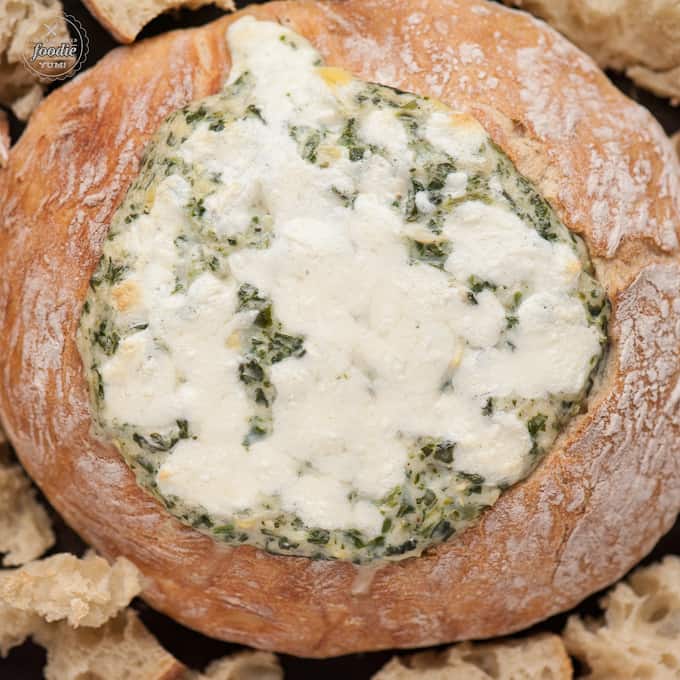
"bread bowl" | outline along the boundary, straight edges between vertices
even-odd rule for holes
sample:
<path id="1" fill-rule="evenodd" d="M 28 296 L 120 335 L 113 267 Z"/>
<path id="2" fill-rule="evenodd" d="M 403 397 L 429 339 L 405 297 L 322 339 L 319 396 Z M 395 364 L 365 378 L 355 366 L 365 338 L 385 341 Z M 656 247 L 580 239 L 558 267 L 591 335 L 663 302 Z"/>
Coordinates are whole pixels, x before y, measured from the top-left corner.
<path id="1" fill-rule="evenodd" d="M 359 650 L 425 645 L 457 639 L 488 637 L 518 629 L 571 606 L 629 569 L 672 523 L 680 503 L 680 482 L 675 461 L 678 451 L 678 165 L 662 132 L 645 112 L 616 92 L 589 60 L 553 32 L 521 14 L 472 0 L 447 4 L 431 1 L 424 9 L 414 3 L 276 3 L 247 11 L 259 18 L 279 20 L 310 40 L 327 62 L 363 78 L 432 97 L 476 117 L 498 145 L 550 203 L 563 223 L 582 237 L 612 306 L 607 354 L 600 383 L 590 394 L 587 412 L 571 420 L 539 467 L 523 482 L 506 491 L 478 523 L 416 557 L 382 564 L 370 574 L 345 560 L 326 561 L 269 553 L 250 546 L 230 547 L 180 523 L 138 485 L 116 448 L 95 435 L 86 378 L 76 339 L 82 307 L 113 215 L 137 172 L 143 149 L 166 115 L 187 103 L 218 91 L 230 74 L 225 30 L 240 14 L 192 31 L 175 32 L 113 53 L 95 68 L 51 96 L 35 116 L 0 177 L 2 342 L 0 409 L 3 423 L 26 468 L 67 521 L 103 554 L 131 558 L 150 580 L 144 597 L 157 608 L 209 635 L 306 656 L 330 656 Z"/>

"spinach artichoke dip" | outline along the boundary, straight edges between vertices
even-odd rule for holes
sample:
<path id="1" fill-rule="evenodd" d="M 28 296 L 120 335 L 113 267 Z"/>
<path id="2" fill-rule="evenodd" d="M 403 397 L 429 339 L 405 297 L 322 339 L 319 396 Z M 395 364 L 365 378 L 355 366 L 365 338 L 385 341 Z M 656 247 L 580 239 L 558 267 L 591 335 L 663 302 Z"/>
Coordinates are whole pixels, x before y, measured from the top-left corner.
<path id="1" fill-rule="evenodd" d="M 581 410 L 605 348 L 609 304 L 594 274 L 583 242 L 567 230 L 547 203 L 474 120 L 433 100 L 357 79 L 341 69 L 326 66 L 308 42 L 284 26 L 247 17 L 233 23 L 227 34 L 234 65 L 223 91 L 169 115 L 148 146 L 140 172 L 114 218 L 83 309 L 78 338 L 100 436 L 113 441 L 143 486 L 180 520 L 228 544 L 250 544 L 277 553 L 361 562 L 414 555 L 466 528 L 509 487 L 529 475 L 569 419 Z"/>

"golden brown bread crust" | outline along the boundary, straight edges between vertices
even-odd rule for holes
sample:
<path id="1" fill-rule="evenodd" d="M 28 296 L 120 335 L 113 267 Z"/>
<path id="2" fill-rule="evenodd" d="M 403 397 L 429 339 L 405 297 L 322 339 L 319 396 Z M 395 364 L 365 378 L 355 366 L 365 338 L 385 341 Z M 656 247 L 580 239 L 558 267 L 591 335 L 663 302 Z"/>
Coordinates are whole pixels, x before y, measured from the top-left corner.
<path id="1" fill-rule="evenodd" d="M 9 132 L 9 121 L 6 113 L 2 110 L 0 110 L 0 168 L 4 167 L 8 159 L 8 155 L 11 142 Z"/>
<path id="2" fill-rule="evenodd" d="M 327 61 L 370 79 L 431 95 L 477 116 L 525 174 L 534 180 L 570 228 L 584 236 L 613 304 L 612 343 L 603 384 L 593 393 L 588 413 L 574 421 L 530 479 L 508 491 L 478 525 L 420 557 L 386 565 L 367 579 L 351 564 L 270 555 L 250 547 L 228 548 L 176 521 L 139 487 L 115 448 L 92 437 L 88 397 L 75 337 L 81 305 L 111 217 L 137 169 L 142 148 L 162 118 L 173 108 L 217 90 L 230 67 L 223 31 L 240 13 L 196 30 L 175 32 L 110 53 L 100 64 L 52 94 L 39 108 L 0 176 L 0 417 L 26 468 L 67 521 L 105 556 L 124 555 L 134 561 L 150 580 L 144 596 L 155 607 L 208 635 L 305 656 L 329 656 L 360 650 L 423 645 L 503 634 L 568 608 L 625 573 L 671 525 L 680 507 L 680 261 L 678 257 L 679 198 L 677 162 L 666 137 L 648 113 L 622 96 L 585 56 L 548 28 L 523 15 L 480 0 L 348 0 L 325 3 L 301 2 L 272 3 L 247 12 L 289 23 L 319 48 Z"/>

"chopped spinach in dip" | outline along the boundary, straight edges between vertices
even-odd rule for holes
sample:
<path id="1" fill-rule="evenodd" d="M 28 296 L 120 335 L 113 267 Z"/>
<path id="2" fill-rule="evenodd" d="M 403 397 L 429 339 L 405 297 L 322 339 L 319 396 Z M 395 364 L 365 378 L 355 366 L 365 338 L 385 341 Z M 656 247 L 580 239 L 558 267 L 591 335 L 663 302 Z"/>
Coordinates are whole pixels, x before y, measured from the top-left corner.
<path id="1" fill-rule="evenodd" d="M 433 100 L 353 78 L 343 70 L 326 66 L 306 40 L 278 24 L 243 18 L 228 29 L 233 71 L 223 91 L 169 115 L 148 145 L 139 174 L 115 216 L 82 313 L 78 339 L 100 434 L 114 442 L 142 485 L 178 519 L 228 544 L 251 544 L 277 553 L 362 562 L 413 555 L 464 530 L 509 487 L 529 475 L 572 416 L 581 412 L 605 350 L 609 306 L 581 240 L 566 229 L 552 209 L 475 120 Z"/>

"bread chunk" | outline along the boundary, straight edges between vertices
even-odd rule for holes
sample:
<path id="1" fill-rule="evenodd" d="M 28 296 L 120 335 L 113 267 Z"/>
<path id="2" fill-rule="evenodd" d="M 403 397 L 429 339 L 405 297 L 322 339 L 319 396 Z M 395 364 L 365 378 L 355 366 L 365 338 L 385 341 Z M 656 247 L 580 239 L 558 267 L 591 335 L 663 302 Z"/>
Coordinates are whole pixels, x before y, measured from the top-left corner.
<path id="1" fill-rule="evenodd" d="M 584 677 L 590 680 L 610 680 L 620 678 L 646 678 L 650 680 L 663 680 L 680 677 L 680 556 L 667 556 L 662 562 L 635 571 L 626 582 L 621 582 L 601 600 L 605 616 L 600 620 L 584 620 L 577 616 L 570 618 L 564 634 L 564 638 L 568 651 L 586 665 L 589 671 Z"/>
<path id="2" fill-rule="evenodd" d="M 142 587 L 141 576 L 133 564 L 125 558 L 119 558 L 111 566 L 102 558 L 91 553 L 80 559 L 73 555 L 61 553 L 42 560 L 32 562 L 18 569 L 0 573 L 0 603 L 20 612 L 35 613 L 48 622 L 66 620 L 73 626 L 98 627 L 128 605 L 132 598 L 141 592 Z"/>
<path id="3" fill-rule="evenodd" d="M 139 3 L 132 0 L 84 0 L 84 3 L 101 24 L 118 40 L 123 43 L 129 43 L 133 41 L 144 26 L 157 16 L 164 12 L 182 7 L 194 10 L 207 5 L 214 4 L 221 9 L 232 11 L 236 9 L 233 0 L 143 0 Z"/>
<path id="4" fill-rule="evenodd" d="M 80 680 L 84 678 L 91 680 L 173 680 L 180 677 L 186 668 L 164 649 L 140 621 L 132 609 L 127 609 L 97 629 L 82 627 L 76 629 L 64 622 L 54 625 L 42 624 L 34 635 L 35 640 L 47 649 L 47 663 L 44 670 L 45 680 Z"/>
<path id="5" fill-rule="evenodd" d="M 45 680 L 76 680 L 86 677 L 92 680 L 171 680 L 178 677 L 186 668 L 162 648 L 127 605 L 141 591 L 141 576 L 132 563 L 122 557 L 110 565 L 102 558 L 90 553 L 81 559 L 69 554 L 58 554 L 42 560 L 32 562 L 18 569 L 0 573 L 0 655 L 5 656 L 10 650 L 30 637 L 47 649 L 47 664 L 44 670 Z"/>
<path id="6" fill-rule="evenodd" d="M 45 26 L 50 26 L 54 42 L 66 41 L 70 38 L 63 16 L 63 8 L 59 0 L 13 0 L 12 2 L 0 4 L 0 104 L 11 107 L 17 117 L 22 120 L 26 120 L 42 98 L 43 88 L 37 81 L 37 77 L 23 64 L 23 55 L 45 30 Z M 0 151 L 0 166 L 2 158 L 2 151 Z"/>
<path id="7" fill-rule="evenodd" d="M 658 0 L 654 2 L 643 2 L 632 0 L 503 0 L 508 4 L 516 5 L 542 18 L 592 56 L 601 67 L 621 70 L 636 83 L 662 97 L 680 98 L 680 5 L 674 0 Z"/>
<path id="8" fill-rule="evenodd" d="M 283 676 L 276 656 L 263 652 L 246 652 L 214 661 L 203 674 L 187 670 L 185 666 L 166 651 L 141 622 L 134 610 L 126 606 L 141 590 L 141 575 L 130 561 L 120 558 L 110 565 L 92 552 L 80 559 L 70 554 L 60 554 L 28 564 L 19 569 L 0 573 L 0 656 L 4 655 L 30 637 L 47 650 L 47 662 L 42 675 L 47 680 L 212 680 L 281 680 Z"/>
<path id="9" fill-rule="evenodd" d="M 464 643 L 449 648 L 441 652 L 424 652 L 411 657 L 395 657 L 375 675 L 373 680 L 551 680 L 568 680 L 573 677 L 572 666 L 559 636 L 545 634 L 522 639 L 484 643 Z"/>
<path id="10" fill-rule="evenodd" d="M 22 644 L 42 625 L 42 620 L 38 615 L 33 612 L 19 610 L 0 602 L 0 657 L 5 657 L 13 648 Z"/>
<path id="11" fill-rule="evenodd" d="M 35 493 L 28 478 L 20 466 L 9 462 L 2 441 L 3 434 L 0 430 L 0 552 L 5 554 L 2 560 L 2 566 L 18 566 L 38 557 L 53 545 L 55 539 L 47 513 L 35 498 Z M 2 142 L 0 129 L 0 166 L 2 159 Z"/>
<path id="12" fill-rule="evenodd" d="M 219 659 L 211 663 L 203 673 L 198 673 L 191 671 L 182 676 L 181 680 L 283 680 L 283 672 L 276 656 L 266 652 L 252 652 L 248 651 L 239 653 Z"/>

